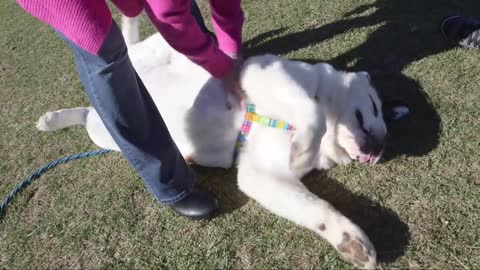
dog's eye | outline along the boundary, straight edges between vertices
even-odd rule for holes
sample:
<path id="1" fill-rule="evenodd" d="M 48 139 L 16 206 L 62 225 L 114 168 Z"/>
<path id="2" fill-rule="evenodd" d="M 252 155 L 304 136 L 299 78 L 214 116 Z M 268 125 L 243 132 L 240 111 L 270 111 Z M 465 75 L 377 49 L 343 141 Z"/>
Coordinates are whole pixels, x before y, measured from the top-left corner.
<path id="1" fill-rule="evenodd" d="M 371 101 L 373 108 L 374 116 L 377 117 L 378 115 L 378 110 L 376 106 L 374 100 L 373 102 L 373 98 L 369 95 L 369 97 Z"/>
<path id="2" fill-rule="evenodd" d="M 363 130 L 363 116 L 361 112 L 359 112 L 361 111 L 357 109 L 356 111 L 355 109 L 355 115 L 359 125 Z"/>

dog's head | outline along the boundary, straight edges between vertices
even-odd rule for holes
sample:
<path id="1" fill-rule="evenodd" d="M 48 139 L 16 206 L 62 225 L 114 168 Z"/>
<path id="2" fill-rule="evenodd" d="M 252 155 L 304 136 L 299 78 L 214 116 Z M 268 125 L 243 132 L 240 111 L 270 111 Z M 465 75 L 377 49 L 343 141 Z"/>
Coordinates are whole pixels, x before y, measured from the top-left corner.
<path id="1" fill-rule="evenodd" d="M 382 103 L 375 88 L 371 85 L 369 73 L 365 72 L 341 72 L 341 87 L 339 95 L 341 101 L 335 104 L 336 108 L 330 108 L 331 115 L 335 115 L 331 127 L 335 135 L 335 145 L 340 148 L 353 160 L 357 160 L 362 163 L 371 164 L 375 164 L 382 156 L 384 149 L 387 130 L 382 111 Z"/>

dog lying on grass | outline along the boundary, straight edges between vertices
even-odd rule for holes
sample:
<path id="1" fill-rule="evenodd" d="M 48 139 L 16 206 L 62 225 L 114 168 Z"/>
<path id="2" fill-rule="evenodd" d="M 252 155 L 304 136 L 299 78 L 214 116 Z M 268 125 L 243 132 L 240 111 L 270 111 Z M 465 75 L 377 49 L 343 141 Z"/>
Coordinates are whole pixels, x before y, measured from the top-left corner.
<path id="1" fill-rule="evenodd" d="M 328 203 L 309 191 L 300 180 L 306 173 L 316 169 L 325 170 L 339 164 L 343 165 L 355 161 L 367 164 L 376 164 L 382 155 L 387 131 L 382 112 L 382 103 L 371 83 L 367 72 L 346 72 L 337 70 L 327 63 L 309 64 L 299 61 L 293 61 L 270 55 L 255 56 L 247 59 L 241 67 L 240 81 L 250 103 L 255 105 L 255 114 L 268 118 L 270 124 L 282 121 L 295 129 L 277 128 L 257 122 L 250 123 L 248 133 L 242 133 L 245 142 L 237 149 L 237 139 L 245 121 L 246 111 L 240 107 L 228 106 L 229 100 L 219 81 L 213 78 L 205 71 L 171 48 L 158 33 L 140 42 L 138 31 L 138 18 L 123 18 L 123 31 L 132 63 L 156 104 L 183 156 L 187 159 L 201 166 L 229 168 L 235 165 L 238 169 L 238 188 L 273 213 L 309 229 L 325 239 L 348 261 L 360 268 L 371 269 L 376 266 L 376 252 L 368 237 L 359 227 Z M 38 120 L 37 128 L 42 131 L 50 131 L 76 125 L 83 125 L 94 143 L 103 148 L 120 151 L 93 107 L 79 107 L 48 112 Z"/>

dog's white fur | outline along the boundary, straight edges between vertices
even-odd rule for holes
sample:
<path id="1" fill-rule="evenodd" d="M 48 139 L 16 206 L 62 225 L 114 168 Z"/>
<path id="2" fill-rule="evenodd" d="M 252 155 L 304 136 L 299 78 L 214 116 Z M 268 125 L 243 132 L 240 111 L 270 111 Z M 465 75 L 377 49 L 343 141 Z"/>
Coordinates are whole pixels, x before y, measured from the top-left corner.
<path id="1" fill-rule="evenodd" d="M 289 122 L 297 128 L 293 135 L 285 131 L 254 124 L 245 145 L 238 156 L 238 185 L 241 190 L 271 212 L 309 229 L 324 238 L 349 261 L 361 268 L 370 269 L 376 266 L 376 253 L 366 234 L 355 224 L 328 203 L 309 191 L 299 179 L 313 169 L 327 169 L 337 164 L 346 164 L 355 159 L 375 164 L 381 154 L 364 153 L 362 146 L 370 136 L 383 139 L 386 129 L 381 112 L 381 102 L 365 71 L 356 73 L 338 71 L 328 64 L 322 63 L 313 65 L 298 61 L 290 61 L 271 55 L 247 58 L 241 70 L 241 83 L 250 101 L 256 105 L 258 113 Z M 123 30 L 132 62 L 156 104 L 182 154 L 202 166 L 230 168 L 234 162 L 234 147 L 245 112 L 239 107 L 228 108 L 227 104 L 228 99 L 219 81 L 210 77 L 205 71 L 171 48 L 158 33 L 140 42 L 138 31 L 138 18 L 123 18 Z M 50 112 L 40 118 L 37 124 L 38 130 L 47 131 L 63 128 L 73 125 L 84 125 L 94 143 L 103 148 L 120 151 L 94 109 L 81 107 Z M 357 114 L 360 110 L 364 126 L 360 126 Z M 376 106 L 378 111 L 376 115 L 372 106 Z"/>

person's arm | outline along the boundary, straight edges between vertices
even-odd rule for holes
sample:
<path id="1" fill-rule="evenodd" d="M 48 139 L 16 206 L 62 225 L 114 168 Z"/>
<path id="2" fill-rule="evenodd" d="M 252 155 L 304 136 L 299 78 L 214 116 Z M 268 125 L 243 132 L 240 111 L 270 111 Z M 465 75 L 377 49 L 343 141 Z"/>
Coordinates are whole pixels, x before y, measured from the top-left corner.
<path id="1" fill-rule="evenodd" d="M 111 13 L 108 6 L 105 1 L 93 0 L 71 0 L 67 1 L 61 0 L 17 0 L 17 3 L 28 13 L 39 20 L 49 25 L 53 28 L 67 37 L 83 49 L 93 54 L 97 54 L 100 49 L 106 35 L 109 31 L 112 21 Z"/>
<path id="2" fill-rule="evenodd" d="M 244 19 L 244 15 L 241 6 L 241 0 L 210 0 L 210 4 L 212 13 L 212 20 L 214 29 L 219 43 L 219 47 L 222 51 L 231 56 L 241 56 L 242 34 L 242 30 Z"/>
<path id="3" fill-rule="evenodd" d="M 212 38 L 201 30 L 193 16 L 190 12 L 190 0 L 148 0 L 145 9 L 153 24 L 169 44 L 173 48 L 184 55 L 192 61 L 205 69 L 214 77 L 219 78 L 223 78 L 233 71 L 233 60 L 216 46 Z"/>

